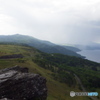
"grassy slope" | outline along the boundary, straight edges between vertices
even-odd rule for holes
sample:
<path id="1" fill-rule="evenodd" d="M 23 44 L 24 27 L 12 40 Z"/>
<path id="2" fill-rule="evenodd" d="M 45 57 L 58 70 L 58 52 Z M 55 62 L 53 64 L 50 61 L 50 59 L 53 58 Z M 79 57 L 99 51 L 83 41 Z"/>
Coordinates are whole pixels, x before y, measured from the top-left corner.
<path id="1" fill-rule="evenodd" d="M 53 80 L 52 76 L 51 75 L 52 72 L 46 69 L 40 67 L 36 64 L 33 62 L 32 62 L 31 58 L 35 57 L 33 56 L 40 53 L 36 50 L 36 49 L 28 47 L 15 45 L 0 45 L 0 56 L 12 54 L 23 54 L 24 56 L 24 58 L 20 59 L 11 59 L 1 60 L 0 58 L 0 69 L 10 67 L 17 65 L 24 67 L 28 67 L 30 72 L 34 73 L 38 73 L 45 77 L 47 80 L 48 93 L 48 97 L 47 100 L 91 100 L 87 97 L 73 97 L 73 98 L 69 96 L 70 91 L 78 91 L 76 92 L 81 91 L 78 88 L 77 84 L 76 87 L 70 87 L 63 83 L 61 83 L 57 81 Z M 18 62 L 21 60 L 25 60 L 25 62 Z"/>

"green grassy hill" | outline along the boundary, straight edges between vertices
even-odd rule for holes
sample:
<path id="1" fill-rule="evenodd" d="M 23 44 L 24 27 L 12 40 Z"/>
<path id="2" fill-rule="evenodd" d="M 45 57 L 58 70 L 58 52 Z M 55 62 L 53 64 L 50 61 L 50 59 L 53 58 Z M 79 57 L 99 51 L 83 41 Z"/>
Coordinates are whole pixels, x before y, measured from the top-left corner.
<path id="1" fill-rule="evenodd" d="M 86 97 L 77 97 L 77 96 L 72 98 L 69 94 L 70 94 L 70 91 L 74 91 L 79 92 L 77 91 L 82 91 L 79 86 L 77 82 L 75 80 L 74 76 L 71 75 L 73 74 L 68 73 L 74 70 L 74 67 L 72 67 L 73 65 L 68 65 L 66 70 L 65 68 L 65 72 L 63 68 L 62 69 L 63 73 L 66 73 L 64 74 L 69 76 L 65 79 L 67 79 L 67 82 L 64 78 L 63 80 L 63 76 L 60 77 L 61 73 L 63 75 L 61 71 L 58 72 L 59 68 L 61 67 L 57 66 L 59 65 L 64 64 L 64 60 L 66 57 L 61 61 L 60 57 L 63 58 L 61 55 L 58 56 L 54 54 L 47 54 L 43 53 L 32 47 L 19 45 L 8 45 L 0 44 L 0 56 L 10 55 L 15 54 L 22 54 L 23 56 L 23 58 L 16 58 L 4 59 L 0 59 L 0 69 L 1 69 L 14 66 L 17 65 L 24 67 L 28 67 L 30 72 L 35 73 L 37 73 L 43 76 L 47 79 L 48 96 L 47 100 L 90 100 L 90 98 Z M 94 67 L 89 63 L 91 67 L 88 66 L 86 62 L 86 65 L 84 67 L 84 71 L 87 66 L 90 68 Z M 98 65 L 97 69 L 100 70 L 99 68 L 100 68 L 98 64 L 92 63 L 96 66 Z M 72 78 L 72 80 L 69 79 L 69 80 L 71 83 L 71 85 L 69 85 L 68 78 Z M 98 88 L 97 89 L 99 93 L 100 91 L 100 89 Z M 72 68 L 72 70 L 68 67 L 69 66 Z M 68 58 L 70 59 L 75 58 L 71 57 L 73 58 Z M 40 65 L 40 61 L 42 62 Z M 52 67 L 49 66 L 53 65 L 52 66 Z M 68 55 L 67 58 L 69 57 Z M 42 65 L 45 64 L 44 66 Z M 78 65 L 77 68 L 79 67 Z M 99 72 L 98 74 L 100 75 Z M 79 57 L 78 59 L 80 59 Z M 56 64 L 58 63 L 58 65 Z M 55 71 L 54 69 L 55 67 Z M 66 63 L 66 60 L 65 61 Z M 77 70 L 76 71 L 77 73 Z M 95 74 L 95 71 L 94 72 Z"/>
<path id="2" fill-rule="evenodd" d="M 69 50 L 71 49 L 67 49 L 67 46 L 65 47 L 58 45 L 55 44 L 48 41 L 40 40 L 30 36 L 24 35 L 17 34 L 13 35 L 0 35 L 0 43 L 17 43 L 22 44 L 20 43 L 26 44 L 30 46 L 34 47 L 43 52 L 48 53 L 58 53 L 71 56 L 75 56 L 83 58 L 85 58 L 79 54 L 75 52 L 74 53 L 74 49 L 77 49 L 73 47 L 73 49 Z"/>

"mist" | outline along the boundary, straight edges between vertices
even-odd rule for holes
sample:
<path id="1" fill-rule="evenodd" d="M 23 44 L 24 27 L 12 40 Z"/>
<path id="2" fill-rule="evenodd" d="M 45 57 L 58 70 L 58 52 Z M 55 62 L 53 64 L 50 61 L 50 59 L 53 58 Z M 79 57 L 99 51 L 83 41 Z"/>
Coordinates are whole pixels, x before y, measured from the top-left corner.
<path id="1" fill-rule="evenodd" d="M 28 0 L 0 0 L 0 35 L 9 35 L 19 33 L 17 34 L 29 35 L 42 40 L 46 40 L 50 41 L 54 43 L 63 44 L 83 44 L 100 43 L 100 12 L 99 14 L 100 8 L 100 1 L 98 0 L 73 0 Z"/>

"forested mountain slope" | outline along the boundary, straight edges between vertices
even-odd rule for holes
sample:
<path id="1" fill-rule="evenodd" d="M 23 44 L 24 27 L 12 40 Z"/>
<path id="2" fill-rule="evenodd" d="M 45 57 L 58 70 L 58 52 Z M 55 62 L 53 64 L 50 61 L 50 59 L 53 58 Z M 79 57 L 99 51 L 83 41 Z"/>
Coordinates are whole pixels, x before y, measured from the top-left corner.
<path id="1" fill-rule="evenodd" d="M 1 35 L 0 38 L 0 42 L 3 43 L 17 43 L 21 44 L 19 43 L 27 44 L 28 45 L 36 48 L 43 52 L 48 53 L 58 53 L 66 55 L 75 56 L 80 57 L 84 57 L 78 54 L 72 49 L 67 49 L 67 47 L 62 47 L 64 46 L 57 45 L 48 41 L 45 41 L 37 39 L 33 37 L 24 35 L 16 34 L 14 35 Z"/>

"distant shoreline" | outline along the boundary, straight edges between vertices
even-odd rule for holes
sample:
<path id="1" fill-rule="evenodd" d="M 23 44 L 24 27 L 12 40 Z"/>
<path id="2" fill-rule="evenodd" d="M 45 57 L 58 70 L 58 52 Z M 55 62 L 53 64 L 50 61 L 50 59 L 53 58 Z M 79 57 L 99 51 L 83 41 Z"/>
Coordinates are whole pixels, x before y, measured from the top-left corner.
<path id="1" fill-rule="evenodd" d="M 99 57 L 100 53 L 100 50 L 83 50 L 79 52 L 76 53 L 80 54 L 82 54 L 80 55 L 87 57 L 84 59 L 86 59 L 96 62 L 100 63 L 100 55 Z"/>

